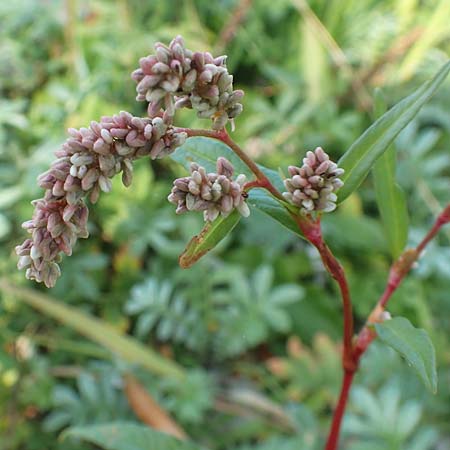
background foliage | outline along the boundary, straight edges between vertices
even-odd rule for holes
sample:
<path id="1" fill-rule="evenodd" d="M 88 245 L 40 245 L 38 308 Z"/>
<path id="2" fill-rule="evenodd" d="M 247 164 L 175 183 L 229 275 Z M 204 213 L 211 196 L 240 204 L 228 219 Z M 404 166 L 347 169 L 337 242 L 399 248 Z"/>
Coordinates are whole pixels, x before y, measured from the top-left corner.
<path id="1" fill-rule="evenodd" d="M 197 443 L 212 449 L 320 449 L 339 386 L 340 307 L 336 289 L 320 265 L 317 255 L 306 243 L 256 210 L 219 247 L 188 271 L 178 268 L 177 259 L 189 238 L 200 229 L 202 220 L 194 215 L 177 217 L 166 199 L 173 178 L 184 170 L 172 161 L 138 161 L 132 188 L 124 189 L 117 180 L 112 193 L 103 196 L 90 215 L 90 240 L 79 242 L 74 255 L 63 262 L 63 275 L 49 295 L 61 302 L 97 317 L 100 322 L 179 363 L 186 370 L 185 380 L 155 375 L 151 363 L 141 366 L 128 355 L 87 339 L 5 292 L 0 298 L 0 447 L 6 449 L 91 449 L 91 444 L 76 439 L 84 425 L 128 422 L 122 429 L 131 433 L 138 422 L 125 396 L 123 374 L 131 371 Z M 79 127 L 96 118 L 123 110 L 144 115 L 144 105 L 134 102 L 134 84 L 129 77 L 139 57 L 148 54 L 153 43 L 182 33 L 189 48 L 225 52 L 237 86 L 245 90 L 244 112 L 238 119 L 234 137 L 254 158 L 275 169 L 299 162 L 305 150 L 321 145 L 337 159 L 373 121 L 373 89 L 381 86 L 389 107 L 431 76 L 448 59 L 450 2 L 443 0 L 335 0 L 221 1 L 55 0 L 20 0 L 0 3 L 0 274 L 15 284 L 43 291 L 17 273 L 12 248 L 24 238 L 19 225 L 31 215 L 30 200 L 41 196 L 34 179 L 47 168 L 68 126 Z M 450 231 L 446 230 L 432 243 L 417 269 L 394 296 L 390 313 L 404 316 L 429 332 L 436 347 L 439 376 L 438 395 L 430 395 L 394 352 L 377 342 L 364 358 L 344 424 L 345 449 L 442 449 L 450 447 L 450 295 Z M 449 200 L 450 174 L 450 84 L 449 80 L 396 140 L 398 183 L 404 192 L 410 217 L 409 244 L 418 243 L 441 206 Z M 387 242 L 377 207 L 373 180 L 369 178 L 324 224 L 329 242 L 348 270 L 355 301 L 356 321 L 360 326 L 382 290 L 391 259 L 392 243 Z M 180 448 L 147 429 L 154 448 Z M 192 113 L 179 113 L 180 124 L 195 127 L 202 124 Z M 99 428 L 91 442 L 109 433 L 110 429 Z"/>

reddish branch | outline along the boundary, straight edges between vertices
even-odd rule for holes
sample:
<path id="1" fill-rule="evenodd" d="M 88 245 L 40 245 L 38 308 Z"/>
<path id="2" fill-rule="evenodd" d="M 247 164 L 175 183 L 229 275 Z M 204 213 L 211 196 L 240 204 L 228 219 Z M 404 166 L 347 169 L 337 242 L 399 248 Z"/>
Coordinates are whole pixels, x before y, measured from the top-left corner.
<path id="1" fill-rule="evenodd" d="M 323 262 L 330 275 L 337 281 L 341 292 L 344 314 L 344 342 L 343 365 L 346 370 L 353 371 L 356 369 L 352 356 L 353 320 L 352 307 L 349 289 L 344 270 L 324 241 L 323 238 L 319 219 L 315 221 L 308 217 L 302 217 L 289 210 L 289 212 L 307 239 L 316 247 L 319 252 Z M 176 132 L 184 132 L 191 136 L 200 136 L 207 137 L 219 140 L 228 145 L 239 158 L 243 161 L 256 177 L 256 180 L 247 183 L 246 188 L 259 187 L 267 189 L 273 195 L 280 200 L 285 201 L 284 197 L 280 193 L 256 164 L 230 137 L 225 129 L 218 131 L 214 131 L 203 129 L 199 129 L 195 130 L 186 128 L 177 128 Z"/>
<path id="2" fill-rule="evenodd" d="M 288 211 L 291 215 L 308 241 L 317 248 L 323 263 L 328 272 L 338 283 L 342 299 L 344 323 L 344 335 L 343 364 L 344 374 L 339 399 L 334 414 L 326 445 L 325 450 L 337 450 L 342 420 L 348 399 L 350 389 L 361 357 L 376 336 L 373 325 L 375 323 L 383 321 L 383 313 L 389 300 L 404 278 L 409 272 L 427 245 L 436 235 L 442 226 L 450 222 L 450 203 L 438 217 L 430 231 L 415 249 L 407 249 L 391 267 L 386 287 L 378 303 L 369 316 L 365 325 L 356 338 L 353 339 L 354 329 L 352 305 L 348 284 L 343 268 L 326 244 L 323 238 L 320 223 L 320 219 L 314 220 L 309 216 L 303 216 L 294 213 L 289 208 Z M 246 190 L 256 187 L 264 188 L 285 204 L 283 196 L 275 187 L 261 170 L 230 137 L 225 130 L 216 131 L 184 129 L 180 129 L 176 131 L 184 131 L 190 136 L 203 136 L 219 140 L 228 145 L 233 151 L 248 167 L 257 178 L 246 184 Z"/>
<path id="3" fill-rule="evenodd" d="M 352 306 L 349 289 L 344 270 L 324 241 L 322 234 L 320 223 L 320 219 L 315 221 L 297 216 L 295 218 L 299 227 L 309 242 L 313 244 L 317 249 L 325 267 L 330 274 L 337 282 L 339 286 L 342 298 L 344 322 L 344 339 L 343 366 L 345 370 L 352 371 L 356 369 L 352 356 L 352 341 L 354 332 Z"/>
<path id="4" fill-rule="evenodd" d="M 188 136 L 202 136 L 212 138 L 223 142 L 230 147 L 235 154 L 243 161 L 256 177 L 258 181 L 258 187 L 263 187 L 269 191 L 273 195 L 284 202 L 284 198 L 280 192 L 276 189 L 264 173 L 260 169 L 257 165 L 240 147 L 237 143 L 232 140 L 225 129 L 219 131 L 215 131 L 204 129 L 177 128 L 177 131 L 187 133 Z"/>
<path id="5" fill-rule="evenodd" d="M 407 249 L 392 266 L 390 270 L 386 287 L 380 299 L 375 307 L 372 311 L 364 327 L 359 334 L 355 346 L 355 358 L 357 363 L 362 355 L 376 336 L 375 332 L 372 325 L 383 320 L 382 315 L 385 310 L 386 306 L 392 295 L 397 289 L 405 277 L 409 272 L 422 253 L 426 246 L 438 233 L 442 226 L 450 222 L 450 203 L 439 215 L 431 229 L 415 249 Z"/>
<path id="6" fill-rule="evenodd" d="M 391 267 L 386 288 L 376 306 L 371 313 L 365 325 L 357 337 L 355 345 L 352 351 L 352 357 L 355 368 L 353 371 L 345 371 L 340 396 L 337 407 L 334 414 L 332 423 L 325 450 L 337 450 L 340 427 L 348 398 L 349 391 L 353 380 L 354 373 L 357 369 L 360 359 L 376 336 L 373 324 L 383 320 L 383 313 L 388 302 L 392 295 L 412 268 L 414 264 L 420 256 L 426 246 L 436 235 L 442 226 L 450 222 L 450 203 L 437 218 L 432 228 L 415 249 L 407 249 Z"/>
<path id="7" fill-rule="evenodd" d="M 325 450 L 334 450 L 337 448 L 342 420 L 346 407 L 350 390 L 355 372 L 356 371 L 344 371 L 344 376 L 341 388 L 339 399 L 334 413 L 333 420 L 331 425 L 327 442 Z"/>

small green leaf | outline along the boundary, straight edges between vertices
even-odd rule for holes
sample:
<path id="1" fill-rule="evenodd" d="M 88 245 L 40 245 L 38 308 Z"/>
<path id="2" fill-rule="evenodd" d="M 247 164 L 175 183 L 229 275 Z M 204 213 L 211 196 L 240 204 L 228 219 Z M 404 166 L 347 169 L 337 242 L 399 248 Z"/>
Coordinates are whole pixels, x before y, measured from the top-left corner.
<path id="1" fill-rule="evenodd" d="M 396 151 L 395 147 L 392 143 L 385 152 L 379 158 L 374 164 L 372 172 L 375 188 L 376 198 L 382 221 L 389 245 L 392 256 L 394 260 L 398 258 L 406 246 L 408 231 L 408 212 L 404 193 L 395 180 L 396 173 Z M 386 108 L 382 93 L 378 90 L 375 94 L 375 113 L 378 118 L 385 112 Z"/>
<path id="2" fill-rule="evenodd" d="M 96 445 L 105 450 L 199 450 L 201 447 L 190 442 L 181 441 L 164 433 L 153 430 L 147 426 L 124 422 L 116 422 L 107 424 L 72 427 L 62 434 L 63 439 L 70 437 L 78 438 Z"/>
<path id="3" fill-rule="evenodd" d="M 399 133 L 415 116 L 421 108 L 431 97 L 446 78 L 450 70 L 450 61 L 445 64 L 433 78 L 425 83 L 412 94 L 398 103 L 377 120 L 373 125 L 366 130 L 363 134 L 346 152 L 341 158 L 339 162 L 339 166 L 346 170 L 342 178 L 345 183 L 343 187 L 340 189 L 338 197 L 340 203 L 344 200 L 354 191 L 355 191 L 366 177 L 375 162 L 385 151 Z"/>
<path id="4" fill-rule="evenodd" d="M 226 235 L 230 233 L 240 220 L 241 216 L 238 211 L 235 210 L 228 216 L 224 218 L 220 216 L 213 222 L 207 222 L 199 235 L 194 236 L 188 244 L 186 248 L 179 258 L 179 263 L 182 268 L 189 268 L 203 256 L 215 247 Z"/>
<path id="5" fill-rule="evenodd" d="M 152 373 L 164 376 L 184 378 L 184 371 L 179 365 L 172 361 L 163 357 L 145 345 L 134 339 L 120 333 L 110 325 L 73 307 L 64 304 L 48 296 L 39 293 L 33 290 L 14 286 L 4 279 L 0 279 L 0 289 L 5 292 L 26 303 L 48 316 L 53 318 L 121 357 L 122 359 L 131 363 L 138 364 Z"/>
<path id="6" fill-rule="evenodd" d="M 425 330 L 416 328 L 406 319 L 402 317 L 398 317 L 379 324 L 375 324 L 376 331 L 380 339 L 401 354 L 406 360 L 416 371 L 426 387 L 434 393 L 437 391 L 437 376 L 435 352 L 433 345 L 428 335 Z"/>

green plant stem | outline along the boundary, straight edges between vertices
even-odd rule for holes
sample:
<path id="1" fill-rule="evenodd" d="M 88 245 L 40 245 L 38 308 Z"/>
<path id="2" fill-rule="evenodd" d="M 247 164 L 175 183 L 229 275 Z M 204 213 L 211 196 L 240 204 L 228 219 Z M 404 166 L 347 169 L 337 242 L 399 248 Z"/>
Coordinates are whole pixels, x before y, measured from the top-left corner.
<path id="1" fill-rule="evenodd" d="M 177 128 L 177 131 L 184 132 L 190 137 L 195 136 L 201 136 L 219 140 L 228 145 L 237 156 L 243 161 L 256 177 L 258 181 L 258 186 L 267 189 L 272 195 L 280 200 L 284 201 L 284 197 L 282 195 L 275 187 L 257 165 L 244 151 L 236 142 L 232 140 L 225 129 L 218 131 L 202 129 Z"/>

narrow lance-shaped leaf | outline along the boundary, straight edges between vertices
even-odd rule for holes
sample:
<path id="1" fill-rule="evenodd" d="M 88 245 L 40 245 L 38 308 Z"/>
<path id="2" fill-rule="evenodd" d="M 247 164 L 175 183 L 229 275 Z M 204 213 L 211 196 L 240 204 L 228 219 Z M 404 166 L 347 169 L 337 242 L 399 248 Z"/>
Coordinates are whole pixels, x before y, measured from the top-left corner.
<path id="1" fill-rule="evenodd" d="M 153 430 L 147 426 L 124 422 L 116 422 L 106 424 L 82 426 L 73 427 L 63 433 L 63 438 L 72 437 L 78 438 L 95 445 L 106 450 L 199 450 L 201 447 L 190 442 L 182 441 L 163 433 Z"/>
<path id="2" fill-rule="evenodd" d="M 339 191 L 338 200 L 341 202 L 354 192 L 366 177 L 375 162 L 385 151 L 402 129 L 412 120 L 422 107 L 431 97 L 446 78 L 450 70 L 450 60 L 438 72 L 432 79 L 426 82 L 412 94 L 398 103 L 388 111 L 371 126 L 364 133 L 346 152 L 339 161 L 338 165 L 346 170 L 342 178 L 345 184 Z"/>
<path id="3" fill-rule="evenodd" d="M 188 244 L 186 248 L 179 258 L 179 263 L 182 268 L 189 268 L 203 256 L 215 247 L 238 223 L 241 217 L 238 211 L 234 210 L 229 216 L 225 217 L 220 216 L 213 222 L 207 222 L 202 230 L 198 235 L 194 236 Z"/>
<path id="4" fill-rule="evenodd" d="M 393 348 L 403 356 L 411 367 L 415 370 L 426 387 L 434 393 L 437 391 L 437 376 L 435 352 L 433 345 L 428 335 L 425 330 L 416 328 L 406 319 L 402 317 L 398 317 L 375 325 L 376 330 L 378 335 L 381 340 Z"/>
<path id="5" fill-rule="evenodd" d="M 391 144 L 375 163 L 372 172 L 375 189 L 376 199 L 385 232 L 391 253 L 394 260 L 398 258 L 405 247 L 407 241 L 408 227 L 408 212 L 404 193 L 395 180 L 396 173 L 396 150 L 394 144 Z M 375 91 L 375 113 L 376 117 L 380 117 L 385 111 L 386 107 L 384 99 L 380 90 Z"/>
<path id="6" fill-rule="evenodd" d="M 108 324 L 74 308 L 33 290 L 14 286 L 4 279 L 0 279 L 0 286 L 1 290 L 28 304 L 46 315 L 55 319 L 121 357 L 122 359 L 131 363 L 138 364 L 153 374 L 183 378 L 184 370 L 174 362 L 163 357 L 138 341 L 130 337 L 121 334 Z"/>
<path id="7" fill-rule="evenodd" d="M 226 144 L 215 139 L 203 137 L 193 137 L 188 139 L 184 145 L 176 150 L 176 152 L 170 157 L 188 169 L 191 162 L 195 162 L 204 167 L 209 171 L 215 170 L 216 161 L 218 157 L 222 156 L 229 160 L 235 168 L 236 173 L 242 173 L 246 175 L 250 181 L 254 176 L 248 168 L 235 154 Z M 295 222 L 282 204 L 265 190 L 261 189 L 252 189 L 249 194 L 248 203 L 268 215 L 288 229 L 303 238 Z M 259 167 L 278 190 L 282 191 L 284 188 L 283 181 L 279 174 L 275 171 L 259 165 Z"/>

